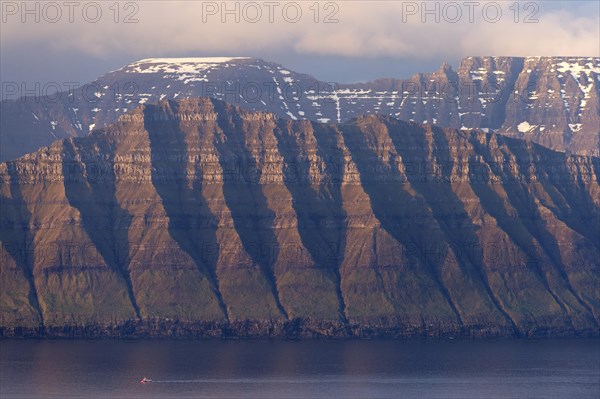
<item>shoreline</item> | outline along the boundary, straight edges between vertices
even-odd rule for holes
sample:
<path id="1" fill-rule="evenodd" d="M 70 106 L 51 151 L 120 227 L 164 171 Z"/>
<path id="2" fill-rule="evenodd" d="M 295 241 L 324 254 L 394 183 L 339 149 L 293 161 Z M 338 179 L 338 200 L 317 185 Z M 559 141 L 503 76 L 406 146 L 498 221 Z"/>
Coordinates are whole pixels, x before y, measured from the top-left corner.
<path id="1" fill-rule="evenodd" d="M 0 340 L 19 339 L 39 339 L 43 340 L 62 339 L 122 339 L 127 340 L 162 339 L 273 340 L 271 339 L 292 341 L 305 340 L 396 339 L 446 340 L 450 341 L 479 340 L 557 338 L 600 338 L 600 328 L 592 328 L 575 330 L 571 328 L 529 326 L 516 329 L 511 326 L 483 325 L 460 326 L 451 324 L 412 325 L 408 324 L 384 322 L 349 322 L 300 319 L 286 320 L 248 320 L 229 322 L 215 321 L 211 322 L 201 321 L 193 322 L 168 319 L 148 319 L 144 320 L 132 320 L 111 324 L 98 324 L 28 327 L 0 326 Z"/>

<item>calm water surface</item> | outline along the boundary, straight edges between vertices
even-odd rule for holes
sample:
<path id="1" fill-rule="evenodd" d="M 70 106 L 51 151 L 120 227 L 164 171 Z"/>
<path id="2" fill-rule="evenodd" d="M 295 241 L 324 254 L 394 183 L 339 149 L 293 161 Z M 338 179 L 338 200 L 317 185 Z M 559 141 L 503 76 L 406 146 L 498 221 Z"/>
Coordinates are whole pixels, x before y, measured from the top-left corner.
<path id="1" fill-rule="evenodd" d="M 508 340 L 492 343 L 481 341 L 442 342 L 413 340 L 403 341 L 344 341 L 338 342 L 230 341 L 0 341 L 0 398 L 240 398 L 455 398 L 459 399 L 478 398 L 600 398 L 600 341 L 591 339 L 579 340 L 544 340 L 528 342 Z M 156 383 L 142 384 L 138 381 L 144 376 L 154 379 Z"/>

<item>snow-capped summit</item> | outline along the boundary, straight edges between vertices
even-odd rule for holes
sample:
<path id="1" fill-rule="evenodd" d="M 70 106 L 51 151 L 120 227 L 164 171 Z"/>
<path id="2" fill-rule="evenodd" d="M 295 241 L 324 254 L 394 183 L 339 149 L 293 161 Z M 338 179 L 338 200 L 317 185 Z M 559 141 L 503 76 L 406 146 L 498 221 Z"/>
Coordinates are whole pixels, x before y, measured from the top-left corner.
<path id="1" fill-rule="evenodd" d="M 211 68 L 217 66 L 229 66 L 229 64 L 239 60 L 247 60 L 251 57 L 199 57 L 197 58 L 153 58 L 140 60 L 132 63 L 123 68 L 124 72 L 137 73 L 197 73 Z"/>

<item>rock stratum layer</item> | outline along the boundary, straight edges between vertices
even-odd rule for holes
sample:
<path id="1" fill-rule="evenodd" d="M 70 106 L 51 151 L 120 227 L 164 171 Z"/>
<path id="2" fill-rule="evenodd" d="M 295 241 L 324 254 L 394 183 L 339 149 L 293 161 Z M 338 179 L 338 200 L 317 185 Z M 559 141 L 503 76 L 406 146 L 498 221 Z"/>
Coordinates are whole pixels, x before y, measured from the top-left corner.
<path id="1" fill-rule="evenodd" d="M 600 317 L 600 217 L 599 158 L 558 153 L 532 143 L 480 131 L 455 130 L 400 121 L 391 117 L 368 115 L 338 125 L 278 119 L 272 114 L 246 111 L 215 99 L 197 98 L 142 106 L 121 117 L 117 123 L 82 138 L 65 138 L 22 158 L 0 164 L 1 227 L 0 322 L 3 335 L 36 334 L 82 329 L 101 335 L 122 334 L 162 335 L 209 334 L 274 335 L 290 330 L 331 335 L 364 335 L 435 328 L 444 333 L 463 330 L 517 332 L 545 331 L 551 334 L 597 334 Z"/>
<path id="2" fill-rule="evenodd" d="M 14 90 L 25 95 L 26 89 L 38 94 L 23 97 L 7 96 L 10 100 L 0 102 L 0 134 L 1 140 L 0 161 L 15 159 L 61 138 L 86 136 L 91 130 L 112 124 L 123 114 L 142 104 L 189 97 L 213 97 L 249 110 L 272 113 L 285 119 L 327 122 L 344 122 L 368 113 L 387 115 L 404 120 L 466 130 L 477 128 L 517 138 L 528 139 L 552 149 L 586 155 L 600 156 L 600 57 L 469 57 L 462 60 L 457 70 L 446 64 L 433 73 L 419 73 L 408 79 L 381 79 L 367 83 L 348 85 L 320 81 L 309 75 L 294 72 L 278 64 L 253 58 L 146 59 L 127 65 L 79 88 L 46 96 L 46 92 L 60 86 L 56 83 L 41 84 L 26 88 L 7 82 L 5 91 Z"/>

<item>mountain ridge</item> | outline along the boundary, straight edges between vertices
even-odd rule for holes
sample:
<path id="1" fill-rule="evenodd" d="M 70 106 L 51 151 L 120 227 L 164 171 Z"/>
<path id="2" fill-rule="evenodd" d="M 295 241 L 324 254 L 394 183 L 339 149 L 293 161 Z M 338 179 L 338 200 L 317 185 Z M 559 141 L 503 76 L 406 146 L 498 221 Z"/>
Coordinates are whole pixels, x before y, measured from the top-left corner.
<path id="1" fill-rule="evenodd" d="M 45 145 L 58 138 L 87 135 L 92 129 L 116 122 L 118 117 L 139 104 L 181 97 L 214 97 L 254 111 L 268 111 L 287 119 L 306 119 L 323 122 L 342 122 L 358 115 L 377 112 L 408 121 L 425 122 L 458 129 L 481 128 L 513 137 L 529 139 L 553 149 L 591 155 L 600 155 L 599 129 L 600 57 L 466 57 L 455 72 L 446 62 L 433 73 L 419 73 L 408 79 L 380 79 L 365 83 L 345 84 L 323 82 L 309 75 L 294 72 L 281 65 L 256 58 L 221 58 L 169 60 L 159 59 L 140 60 L 104 75 L 97 80 L 52 99 L 37 96 L 0 102 L 2 117 L 0 131 L 3 145 L 0 151 L 0 160 L 12 159 Z"/>
<path id="2" fill-rule="evenodd" d="M 599 317 L 598 275 L 600 208 L 598 178 L 600 158 L 565 155 L 528 142 L 475 130 L 463 131 L 400 121 L 388 116 L 367 115 L 339 124 L 322 124 L 304 120 L 282 120 L 267 112 L 251 112 L 214 99 L 199 98 L 146 104 L 123 116 L 118 122 L 82 138 L 68 138 L 19 159 L 0 164 L 2 283 L 0 323 L 3 335 L 36 334 L 41 325 L 49 335 L 78 334 L 163 336 L 165 326 L 177 336 L 238 334 L 252 336 L 287 335 L 359 336 L 409 334 L 434 328 L 442 334 L 468 330 L 475 335 L 541 332 L 548 335 L 597 334 Z"/>

